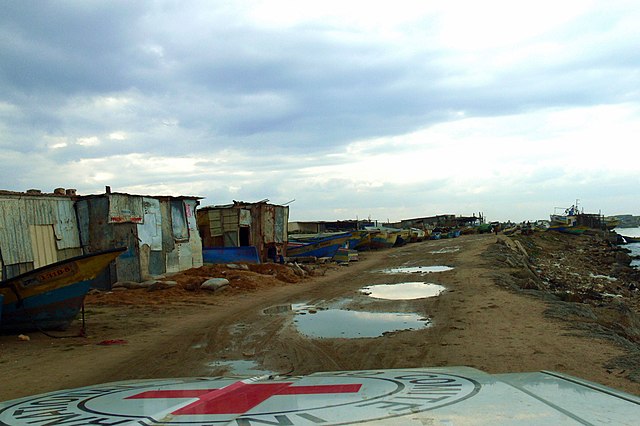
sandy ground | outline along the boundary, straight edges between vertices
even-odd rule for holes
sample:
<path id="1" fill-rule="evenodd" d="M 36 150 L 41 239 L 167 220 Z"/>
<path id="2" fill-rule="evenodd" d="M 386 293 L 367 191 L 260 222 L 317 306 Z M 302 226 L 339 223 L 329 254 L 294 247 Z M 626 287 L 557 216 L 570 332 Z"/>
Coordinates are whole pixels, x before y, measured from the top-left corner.
<path id="1" fill-rule="evenodd" d="M 87 337 L 51 338 L 39 333 L 30 333 L 30 341 L 21 341 L 15 336 L 0 336 L 0 401 L 38 393 L 111 381 L 146 378 L 225 375 L 229 373 L 215 361 L 252 360 L 261 369 L 282 373 L 299 374 L 334 370 L 439 366 L 470 366 L 492 373 L 552 370 L 570 374 L 640 395 L 640 384 L 630 380 L 624 368 L 611 368 L 611 361 L 627 355 L 629 348 L 611 339 L 599 338 L 576 332 L 569 320 L 548 315 L 549 302 L 540 297 L 509 289 L 500 281 L 498 272 L 504 273 L 504 261 L 486 254 L 488 249 L 497 246 L 495 235 L 469 235 L 454 239 L 413 243 L 403 247 L 360 254 L 360 260 L 349 265 L 326 267 L 325 275 L 300 278 L 280 265 L 265 265 L 261 271 L 211 270 L 206 274 L 224 276 L 231 280 L 230 289 L 221 292 L 189 291 L 179 288 L 152 291 L 137 289 L 90 295 L 86 303 Z M 309 339 L 297 332 L 293 311 L 265 315 L 266 308 L 298 303 L 310 304 L 319 309 L 335 307 L 373 312 L 397 312 L 416 313 L 432 322 L 421 330 L 392 332 L 376 338 Z M 358 291 L 365 285 L 425 281 L 444 285 L 447 290 L 438 297 L 399 301 L 374 299 Z M 454 267 L 450 271 L 427 274 L 386 274 L 381 271 L 388 267 L 444 265 Z M 65 332 L 54 334 L 72 336 L 80 330 L 78 322 Z"/>

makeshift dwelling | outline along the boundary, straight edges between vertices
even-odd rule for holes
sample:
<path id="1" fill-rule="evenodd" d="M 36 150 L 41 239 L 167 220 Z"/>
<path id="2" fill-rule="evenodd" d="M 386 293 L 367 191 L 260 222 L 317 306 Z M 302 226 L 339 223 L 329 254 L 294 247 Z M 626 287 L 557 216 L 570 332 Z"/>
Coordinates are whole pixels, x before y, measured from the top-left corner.
<path id="1" fill-rule="evenodd" d="M 255 252 L 259 261 L 277 260 L 283 253 L 287 238 L 287 227 L 289 210 L 287 206 L 274 205 L 266 202 L 250 203 L 234 201 L 233 204 L 203 207 L 198 209 L 197 214 L 198 228 L 200 232 L 204 247 L 205 257 L 207 256 L 207 249 L 214 248 L 255 247 Z M 210 253 L 218 253 L 222 256 L 222 251 L 209 250 Z M 248 257 L 248 251 L 237 255 Z M 237 249 L 229 252 L 238 253 Z M 217 263 L 212 258 L 211 263 Z"/>
<path id="2" fill-rule="evenodd" d="M 79 236 L 73 197 L 76 191 L 59 188 L 53 193 L 43 193 L 38 190 L 29 190 L 25 192 L 0 191 L 0 279 L 8 279 L 33 269 L 83 254 Z"/>
<path id="3" fill-rule="evenodd" d="M 97 288 L 109 289 L 115 281 L 143 281 L 157 275 L 182 271 L 194 267 L 202 266 L 202 246 L 195 219 L 195 211 L 200 198 L 188 196 L 145 196 L 109 192 L 99 195 L 79 196 L 76 206 L 82 246 L 87 254 L 113 247 L 125 247 L 129 249 L 116 259 L 115 266 L 107 270 L 94 281 Z"/>

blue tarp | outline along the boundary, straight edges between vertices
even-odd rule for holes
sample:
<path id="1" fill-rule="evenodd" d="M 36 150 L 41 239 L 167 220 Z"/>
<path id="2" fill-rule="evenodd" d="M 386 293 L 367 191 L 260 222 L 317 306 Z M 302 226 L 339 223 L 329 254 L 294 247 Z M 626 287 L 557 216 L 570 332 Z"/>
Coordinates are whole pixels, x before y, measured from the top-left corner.
<path id="1" fill-rule="evenodd" d="M 260 262 L 256 246 L 244 246 L 242 247 L 207 247 L 203 248 L 203 263 L 207 264 L 236 263 L 252 263 L 259 264 Z"/>

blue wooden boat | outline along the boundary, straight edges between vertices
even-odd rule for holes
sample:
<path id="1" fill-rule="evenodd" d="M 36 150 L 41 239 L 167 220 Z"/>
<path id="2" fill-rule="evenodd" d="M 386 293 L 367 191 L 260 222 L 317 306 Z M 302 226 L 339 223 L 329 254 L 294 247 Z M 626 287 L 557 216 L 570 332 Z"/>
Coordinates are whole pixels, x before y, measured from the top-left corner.
<path id="1" fill-rule="evenodd" d="M 77 315 L 94 278 L 122 253 L 127 248 L 118 248 L 75 257 L 32 270 L 28 272 L 0 282 L 0 293 L 3 297 L 3 307 L 1 315 L 0 328 L 1 332 L 18 332 L 38 329 L 47 330 L 67 328 Z"/>
<path id="2" fill-rule="evenodd" d="M 291 257 L 326 257 L 333 258 L 339 248 L 344 247 L 352 236 L 351 232 L 337 234 L 311 242 L 302 242 L 291 239 L 287 245 L 286 256 Z"/>

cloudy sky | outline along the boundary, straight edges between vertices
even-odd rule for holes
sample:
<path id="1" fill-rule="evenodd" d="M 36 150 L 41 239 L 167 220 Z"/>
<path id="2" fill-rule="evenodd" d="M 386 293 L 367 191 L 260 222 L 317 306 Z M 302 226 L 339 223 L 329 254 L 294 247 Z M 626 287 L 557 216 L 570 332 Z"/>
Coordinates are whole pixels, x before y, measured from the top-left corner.
<path id="1" fill-rule="evenodd" d="M 50 193 L 56 187 L 77 188 L 80 194 L 103 193 L 106 185 L 119 192 L 154 195 L 199 195 L 205 205 L 266 199 L 277 204 L 290 202 L 290 220 L 331 220 L 369 217 L 383 221 L 443 214 L 470 215 L 481 211 L 490 220 L 528 220 L 546 218 L 557 207 L 569 207 L 578 198 L 586 213 L 640 214 L 640 71 L 640 8 L 635 1 L 390 1 L 142 1 L 15 1 L 2 2 L 0 17 L 0 189 L 22 191 L 34 187 Z"/>

